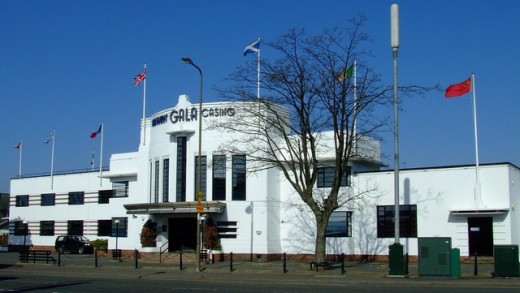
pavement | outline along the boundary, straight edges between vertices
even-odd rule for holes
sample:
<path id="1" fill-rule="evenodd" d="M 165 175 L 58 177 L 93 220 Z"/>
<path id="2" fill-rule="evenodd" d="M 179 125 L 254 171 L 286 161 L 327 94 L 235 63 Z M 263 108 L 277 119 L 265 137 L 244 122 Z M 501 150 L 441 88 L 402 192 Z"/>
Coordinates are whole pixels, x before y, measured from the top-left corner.
<path id="1" fill-rule="evenodd" d="M 423 286 L 497 288 L 520 288 L 520 278 L 515 277 L 507 278 L 493 278 L 494 264 L 489 262 L 479 263 L 476 276 L 474 263 L 470 261 L 461 262 L 461 276 L 457 278 L 449 276 L 420 276 L 417 263 L 409 264 L 408 274 L 401 276 L 388 276 L 389 268 L 388 263 L 374 262 L 345 262 L 343 271 L 340 263 L 333 263 L 330 268 L 326 270 L 320 267 L 318 271 L 310 269 L 309 262 L 297 261 L 240 262 L 230 263 L 230 261 L 211 264 L 201 263 L 200 272 L 196 271 L 195 263 L 188 259 L 180 266 L 178 259 L 160 263 L 156 260 L 142 258 L 136 263 L 134 258 L 125 258 L 121 261 L 113 260 L 107 255 L 97 257 L 97 267 L 94 255 L 81 255 L 67 254 L 61 255 L 59 264 L 41 262 L 31 263 L 23 263 L 18 260 L 18 252 L 5 252 L 0 254 L 0 276 L 4 273 L 10 273 L 81 276 L 88 276 L 94 278 L 145 278 L 149 279 L 158 278 L 166 278 L 188 280 L 210 280 L 214 281 L 234 279 L 238 280 L 245 279 L 261 280 L 267 282 L 326 282 L 368 284 L 379 284 L 384 285 L 409 283 Z"/>

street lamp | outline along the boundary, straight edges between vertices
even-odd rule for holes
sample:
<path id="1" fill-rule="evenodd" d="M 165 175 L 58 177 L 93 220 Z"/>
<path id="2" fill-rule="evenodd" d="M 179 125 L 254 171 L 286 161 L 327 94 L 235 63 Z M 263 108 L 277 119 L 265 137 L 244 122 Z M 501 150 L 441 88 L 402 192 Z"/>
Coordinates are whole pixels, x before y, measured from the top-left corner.
<path id="1" fill-rule="evenodd" d="M 394 223 L 395 243 L 389 246 L 389 275 L 405 275 L 405 268 L 403 256 L 403 246 L 399 243 L 400 231 L 400 219 L 399 196 L 399 186 L 400 182 L 399 177 L 399 137 L 398 114 L 398 74 L 397 70 L 398 66 L 397 59 L 398 59 L 399 37 L 399 9 L 397 4 L 392 4 L 390 10 L 391 45 L 393 56 L 393 73 L 394 113 Z"/>
<path id="2" fill-rule="evenodd" d="M 181 60 L 186 63 L 195 67 L 198 71 L 200 75 L 200 92 L 199 109 L 198 118 L 199 122 L 198 139 L 198 161 L 197 192 L 197 199 L 200 204 L 203 196 L 201 186 L 201 179 L 202 171 L 201 162 L 202 158 L 201 154 L 202 142 L 202 113 L 203 91 L 203 74 L 201 69 L 188 57 L 182 57 Z M 200 272 L 200 228 L 201 220 L 200 211 L 197 211 L 197 217 L 196 240 L 196 272 Z"/>
<path id="3" fill-rule="evenodd" d="M 119 226 L 120 220 L 118 219 L 114 221 L 116 225 L 116 244 L 115 248 L 116 254 L 115 254 L 117 259 L 120 259 L 120 256 L 118 252 L 118 242 Z"/>
<path id="4" fill-rule="evenodd" d="M 23 221 L 22 224 L 23 224 L 24 236 L 23 246 L 23 250 L 27 250 L 26 245 L 26 238 L 28 234 L 28 223 L 27 221 Z"/>

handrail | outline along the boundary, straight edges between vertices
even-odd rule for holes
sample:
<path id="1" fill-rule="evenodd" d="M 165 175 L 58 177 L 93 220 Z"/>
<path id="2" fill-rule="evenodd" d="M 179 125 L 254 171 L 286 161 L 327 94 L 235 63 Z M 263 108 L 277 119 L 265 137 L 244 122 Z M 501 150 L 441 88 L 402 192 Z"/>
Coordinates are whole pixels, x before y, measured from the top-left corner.
<path id="1" fill-rule="evenodd" d="M 162 254 L 167 251 L 169 247 L 168 244 L 169 242 L 168 241 L 162 245 L 161 246 L 160 248 L 159 263 L 162 263 Z M 166 246 L 166 248 L 163 247 Z"/>

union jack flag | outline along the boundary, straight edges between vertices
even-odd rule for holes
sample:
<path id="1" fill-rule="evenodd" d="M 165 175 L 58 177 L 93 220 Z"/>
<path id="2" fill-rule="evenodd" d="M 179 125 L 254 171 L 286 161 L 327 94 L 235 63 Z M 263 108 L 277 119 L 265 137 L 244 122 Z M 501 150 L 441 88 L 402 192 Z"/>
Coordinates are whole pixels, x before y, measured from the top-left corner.
<path id="1" fill-rule="evenodd" d="M 134 86 L 136 86 L 143 82 L 145 80 L 146 76 L 146 69 L 144 69 L 143 72 L 140 73 L 134 77 Z"/>

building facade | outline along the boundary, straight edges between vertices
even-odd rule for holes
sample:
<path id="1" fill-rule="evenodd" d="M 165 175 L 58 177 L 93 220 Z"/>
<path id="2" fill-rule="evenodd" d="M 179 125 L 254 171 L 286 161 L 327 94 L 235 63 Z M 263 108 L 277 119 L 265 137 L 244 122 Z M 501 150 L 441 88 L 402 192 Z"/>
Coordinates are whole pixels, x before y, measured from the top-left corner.
<path id="1" fill-rule="evenodd" d="M 217 228 L 219 241 L 224 252 L 252 258 L 254 254 L 277 258 L 282 252 L 291 255 L 312 255 L 314 251 L 315 226 L 313 216 L 280 171 L 273 168 L 251 172 L 247 154 L 228 153 L 225 149 L 231 135 L 235 138 L 240 134 L 224 132 L 211 125 L 217 123 L 242 123 L 241 103 L 205 103 L 199 116 L 197 104 L 192 104 L 187 96 L 181 95 L 176 106 L 156 113 L 142 121 L 141 138 L 137 152 L 112 154 L 109 169 L 47 176 L 25 176 L 11 179 L 9 243 L 13 246 L 53 247 L 57 235 L 83 235 L 91 239 L 108 239 L 109 249 L 114 249 L 117 242 L 120 249 L 156 252 L 195 250 L 197 241 L 197 223 L 201 222 L 202 232 L 209 222 Z M 519 203 L 520 170 L 509 162 L 480 166 L 480 193 L 475 193 L 475 166 L 460 166 L 402 170 L 400 203 L 401 241 L 407 253 L 417 255 L 417 237 L 451 237 L 455 246 L 461 248 L 461 255 L 490 254 L 494 244 L 518 244 L 520 218 L 515 210 Z M 340 192 L 346 197 L 357 197 L 333 213 L 327 231 L 327 253 L 370 257 L 388 254 L 388 245 L 393 244 L 393 171 L 381 171 L 380 146 L 377 140 L 366 138 L 360 141 Z M 335 166 L 325 165 L 318 170 L 319 176 L 316 190 L 327 190 Z M 144 226 L 152 226 L 155 236 L 152 247 L 142 247 L 141 236 Z M 330 156 L 324 149 L 320 154 L 325 163 Z M 202 198 L 197 198 L 199 189 Z"/>

